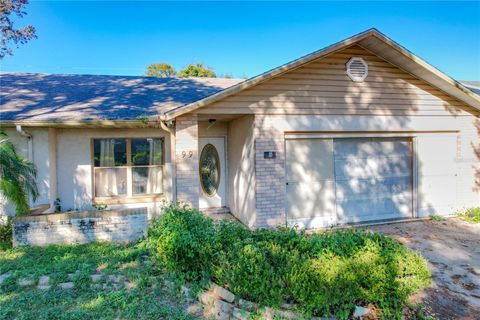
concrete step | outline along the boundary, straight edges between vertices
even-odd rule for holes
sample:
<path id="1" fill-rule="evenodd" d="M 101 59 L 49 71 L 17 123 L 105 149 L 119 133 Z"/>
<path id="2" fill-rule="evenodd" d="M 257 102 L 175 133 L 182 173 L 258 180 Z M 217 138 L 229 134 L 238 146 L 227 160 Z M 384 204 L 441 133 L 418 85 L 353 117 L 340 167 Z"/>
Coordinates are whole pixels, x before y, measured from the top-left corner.
<path id="1" fill-rule="evenodd" d="M 212 208 L 202 209 L 200 210 L 204 215 L 209 217 L 217 221 L 220 220 L 225 219 L 229 219 L 235 221 L 239 221 L 230 213 L 230 209 L 227 207 L 220 207 L 218 208 Z"/>
<path id="2" fill-rule="evenodd" d="M 207 208 L 199 210 L 203 213 L 208 214 L 228 214 L 230 213 L 230 209 L 227 207 L 220 207 L 216 208 Z"/>

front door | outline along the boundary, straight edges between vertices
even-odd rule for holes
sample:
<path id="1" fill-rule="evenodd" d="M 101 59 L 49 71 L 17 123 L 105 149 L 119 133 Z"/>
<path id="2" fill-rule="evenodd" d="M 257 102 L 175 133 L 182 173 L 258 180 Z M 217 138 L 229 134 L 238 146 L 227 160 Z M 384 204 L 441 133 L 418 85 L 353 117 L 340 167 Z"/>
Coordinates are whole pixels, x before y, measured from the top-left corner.
<path id="1" fill-rule="evenodd" d="M 200 193 L 199 205 L 200 209 L 211 208 L 217 208 L 224 207 L 226 204 L 225 171 L 225 140 L 221 137 L 210 138 L 199 138 L 199 148 L 200 152 L 199 161 Z"/>

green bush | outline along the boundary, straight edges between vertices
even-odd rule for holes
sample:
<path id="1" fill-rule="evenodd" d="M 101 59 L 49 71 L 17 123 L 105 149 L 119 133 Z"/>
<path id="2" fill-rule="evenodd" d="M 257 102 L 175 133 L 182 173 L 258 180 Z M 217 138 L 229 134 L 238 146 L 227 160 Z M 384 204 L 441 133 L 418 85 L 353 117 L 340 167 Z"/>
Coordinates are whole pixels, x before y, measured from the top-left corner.
<path id="1" fill-rule="evenodd" d="M 0 224 L 0 250 L 3 250 L 8 249 L 12 247 L 12 224 L 10 219 L 8 219 L 8 221 L 4 224 Z"/>
<path id="2" fill-rule="evenodd" d="M 188 280 L 197 280 L 210 274 L 213 255 L 217 251 L 215 238 L 216 236 L 213 220 L 205 217 L 199 213 L 189 209 L 185 206 L 172 206 L 165 208 L 165 214 L 159 219 L 153 221 L 148 233 L 148 245 L 154 256 L 167 270 L 180 272 Z"/>
<path id="3" fill-rule="evenodd" d="M 458 216 L 464 220 L 471 223 L 480 223 L 480 207 L 473 207 L 464 210 L 458 213 Z"/>
<path id="4" fill-rule="evenodd" d="M 356 305 L 374 304 L 381 309 L 383 318 L 400 318 L 408 296 L 429 284 L 430 276 L 426 261 L 418 254 L 406 248 L 393 239 L 380 234 L 353 229 L 332 231 L 309 235 L 290 228 L 250 231 L 237 222 L 225 221 L 215 223 L 194 210 L 172 206 L 167 209 L 165 214 L 153 223 L 148 242 L 159 262 L 170 271 L 181 273 L 186 279 L 211 280 L 227 287 L 238 296 L 267 306 L 278 307 L 285 303 L 295 303 L 305 315 L 336 316 L 344 320 L 351 315 Z"/>

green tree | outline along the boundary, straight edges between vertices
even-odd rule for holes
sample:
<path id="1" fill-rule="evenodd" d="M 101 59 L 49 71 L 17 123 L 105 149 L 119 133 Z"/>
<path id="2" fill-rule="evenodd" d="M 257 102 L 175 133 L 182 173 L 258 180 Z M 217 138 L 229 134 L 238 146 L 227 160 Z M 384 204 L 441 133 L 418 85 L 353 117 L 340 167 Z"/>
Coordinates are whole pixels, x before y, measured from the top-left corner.
<path id="1" fill-rule="evenodd" d="M 13 144 L 5 132 L 0 131 L 0 194 L 8 201 L 15 205 L 17 214 L 28 214 L 29 208 L 28 198 L 30 194 L 35 201 L 38 196 L 38 189 L 36 183 L 36 177 L 37 171 L 33 163 L 17 154 Z"/>
<path id="2" fill-rule="evenodd" d="M 148 66 L 147 65 L 146 74 L 147 76 L 160 77 L 171 77 L 176 75 L 176 70 L 170 64 L 164 63 L 155 63 Z"/>
<path id="3" fill-rule="evenodd" d="M 184 69 L 180 70 L 177 75 L 180 77 L 216 77 L 216 75 L 212 68 L 208 66 L 206 66 L 202 63 L 197 63 L 195 64 L 191 64 L 187 65 Z"/>
<path id="4" fill-rule="evenodd" d="M 28 0 L 0 0 L 0 28 L 1 32 L 0 45 L 0 59 L 3 59 L 7 55 L 13 55 L 12 46 L 17 46 L 37 37 L 33 26 L 29 25 L 22 28 L 14 28 L 14 22 L 26 15 L 23 7 L 28 4 Z"/>

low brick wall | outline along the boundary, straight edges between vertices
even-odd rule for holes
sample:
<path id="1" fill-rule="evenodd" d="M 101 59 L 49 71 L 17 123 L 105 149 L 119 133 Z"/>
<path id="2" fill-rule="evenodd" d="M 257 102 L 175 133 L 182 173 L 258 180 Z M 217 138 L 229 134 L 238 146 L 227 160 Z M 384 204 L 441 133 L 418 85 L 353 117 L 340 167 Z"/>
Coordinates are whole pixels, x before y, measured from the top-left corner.
<path id="1" fill-rule="evenodd" d="M 147 226 L 147 212 L 146 208 L 137 208 L 137 209 L 98 211 L 76 212 L 29 216 L 19 216 L 13 219 L 13 246 L 30 245 L 66 244 L 81 243 L 87 243 L 93 241 L 125 242 L 137 240 L 143 236 L 146 236 Z"/>

